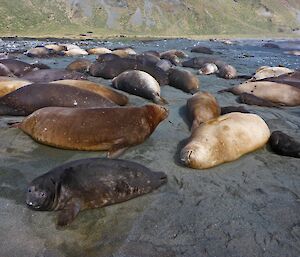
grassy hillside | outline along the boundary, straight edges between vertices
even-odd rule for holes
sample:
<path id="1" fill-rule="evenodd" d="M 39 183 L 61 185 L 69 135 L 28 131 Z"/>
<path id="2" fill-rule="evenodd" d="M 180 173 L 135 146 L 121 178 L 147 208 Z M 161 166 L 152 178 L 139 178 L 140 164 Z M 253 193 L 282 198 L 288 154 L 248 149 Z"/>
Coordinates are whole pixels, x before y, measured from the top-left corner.
<path id="1" fill-rule="evenodd" d="M 94 36 L 124 35 L 157 36 L 226 35 L 266 35 L 283 33 L 288 34 L 300 29 L 300 0 L 294 0 L 166 0 L 59 0 L 1 0 L 0 9 L 0 35 L 5 36 L 15 35 L 24 36 L 77 36 L 92 30 Z"/>

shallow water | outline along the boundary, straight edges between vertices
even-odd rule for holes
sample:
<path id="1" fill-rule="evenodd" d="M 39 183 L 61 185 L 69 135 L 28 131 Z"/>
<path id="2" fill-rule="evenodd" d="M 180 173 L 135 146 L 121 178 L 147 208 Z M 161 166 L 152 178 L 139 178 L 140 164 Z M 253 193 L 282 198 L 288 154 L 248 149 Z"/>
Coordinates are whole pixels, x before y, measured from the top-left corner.
<path id="1" fill-rule="evenodd" d="M 275 155 L 265 148 L 244 156 L 236 161 L 205 170 L 195 170 L 184 167 L 179 162 L 178 154 L 184 142 L 190 135 L 189 128 L 185 118 L 184 106 L 190 95 L 169 86 L 163 86 L 161 95 L 168 100 L 169 116 L 143 144 L 128 149 L 121 158 L 138 162 L 154 170 L 162 170 L 168 174 L 168 184 L 153 193 L 119 204 L 100 209 L 83 211 L 68 228 L 60 229 L 55 228 L 56 212 L 33 212 L 24 205 L 24 191 L 29 181 L 56 166 L 68 161 L 89 157 L 105 156 L 105 152 L 86 152 L 62 150 L 38 144 L 18 129 L 8 127 L 7 122 L 21 120 L 22 118 L 0 117 L 0 242 L 1 256 L 17 257 L 26 256 L 46 257 L 81 256 L 147 257 L 192 256 L 267 256 L 300 256 L 300 159 Z M 134 47 L 136 51 L 155 50 L 161 51 L 174 48 L 184 50 L 191 57 L 201 55 L 189 52 L 189 48 L 197 44 L 210 47 L 216 52 L 215 56 L 235 66 L 240 74 L 251 74 L 262 65 L 282 65 L 294 69 L 300 69 L 300 57 L 287 55 L 283 51 L 296 46 L 299 41 L 280 41 L 276 42 L 285 49 L 268 49 L 260 46 L 267 41 L 247 40 L 239 40 L 233 46 L 215 42 L 179 39 L 175 40 L 143 41 L 75 41 L 84 48 L 103 46 L 110 48 L 129 45 Z M 271 130 L 279 129 L 296 138 L 300 139 L 300 107 L 294 107 L 278 109 L 243 105 L 247 109 L 258 114 L 267 122 Z M 229 93 L 217 94 L 219 90 L 242 82 L 242 80 L 224 80 L 213 75 L 207 76 L 198 75 L 202 90 L 214 93 L 221 106 L 238 105 L 235 101 L 236 96 Z M 45 41 L 5 41 L 0 41 L 0 52 L 7 51 L 24 50 L 37 45 L 44 45 Z M 76 58 L 69 57 L 45 59 L 33 59 L 20 54 L 15 54 L 22 60 L 30 62 L 40 61 L 54 68 L 63 68 Z M 130 95 L 130 105 L 142 105 L 148 102 L 144 99 Z M 111 81 L 98 78 L 89 77 L 94 81 L 109 85 Z M 84 58 L 94 60 L 96 56 L 89 56 Z"/>

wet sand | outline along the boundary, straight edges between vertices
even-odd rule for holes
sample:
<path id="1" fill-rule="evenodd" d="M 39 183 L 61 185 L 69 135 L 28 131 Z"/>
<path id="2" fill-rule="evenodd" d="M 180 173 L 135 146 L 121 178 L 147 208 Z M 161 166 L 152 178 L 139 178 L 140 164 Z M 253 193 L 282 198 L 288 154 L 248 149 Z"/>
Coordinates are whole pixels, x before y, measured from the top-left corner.
<path id="1" fill-rule="evenodd" d="M 63 229 L 57 229 L 55 225 L 57 212 L 34 212 L 26 207 L 24 201 L 24 191 L 28 182 L 52 168 L 65 162 L 81 158 L 105 156 L 105 152 L 86 152 L 62 150 L 38 144 L 18 129 L 8 127 L 7 122 L 22 120 L 21 117 L 0 116 L 0 242 L 0 255 L 4 257 L 19 257 L 23 256 L 48 257 L 86 256 L 91 257 L 170 257 L 177 256 L 192 257 L 196 256 L 211 257 L 251 257 L 255 256 L 290 257 L 300 256 L 300 160 L 295 158 L 280 156 L 273 153 L 266 147 L 244 156 L 236 161 L 205 170 L 193 170 L 180 165 L 178 153 L 190 134 L 185 115 L 185 102 L 191 95 L 165 85 L 162 89 L 162 95 L 169 103 L 170 115 L 143 144 L 128 149 L 121 158 L 138 162 L 154 170 L 164 171 L 168 176 L 168 184 L 153 193 L 119 204 L 103 208 L 81 212 L 71 225 Z M 210 47 L 216 52 L 215 56 L 235 66 L 240 74 L 252 74 L 259 66 L 266 65 L 275 66 L 280 64 L 293 69 L 300 69 L 300 57 L 283 54 L 286 49 L 275 49 L 261 48 L 261 41 L 240 41 L 235 45 L 226 45 L 217 42 L 201 41 L 201 45 Z M 300 107 L 271 108 L 242 105 L 250 111 L 259 114 L 267 123 L 271 130 L 280 130 L 300 140 Z M 215 95 L 221 106 L 238 105 L 235 101 L 236 97 L 229 93 L 218 94 L 217 91 L 239 83 L 244 80 L 224 80 L 213 75 L 207 76 L 199 75 L 201 90 L 210 92 Z M 134 46 L 136 51 L 153 50 L 161 51 L 175 48 L 184 50 L 191 56 L 202 56 L 191 52 L 187 49 L 200 41 L 179 39 L 143 42 L 126 42 L 126 44 Z M 74 58 L 33 59 L 20 55 L 21 60 L 30 61 L 40 60 L 54 68 L 65 68 Z M 0 42 L 0 49 L 28 48 L 41 42 L 25 41 L 15 43 Z M 143 105 L 149 101 L 130 95 L 130 105 Z M 125 43 L 114 41 L 107 41 L 102 44 L 110 48 L 124 45 Z M 109 85 L 111 81 L 90 77 L 91 80 Z M 94 46 L 96 42 L 81 42 L 83 47 Z M 96 56 L 89 56 L 85 58 L 93 60 Z"/>

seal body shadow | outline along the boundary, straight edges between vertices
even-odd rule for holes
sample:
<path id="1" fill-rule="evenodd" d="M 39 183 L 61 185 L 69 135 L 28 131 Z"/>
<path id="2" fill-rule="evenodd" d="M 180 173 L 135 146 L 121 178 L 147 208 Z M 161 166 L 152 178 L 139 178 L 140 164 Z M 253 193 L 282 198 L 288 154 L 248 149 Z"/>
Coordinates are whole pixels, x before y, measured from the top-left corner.
<path id="1" fill-rule="evenodd" d="M 122 202 L 150 192 L 167 182 L 167 178 L 164 172 L 154 172 L 144 166 L 134 162 L 122 160 L 113 160 L 102 158 L 91 158 L 73 161 L 62 165 L 51 170 L 45 174 L 33 180 L 28 187 L 26 195 L 26 203 L 28 207 L 34 210 L 49 211 L 60 211 L 57 223 L 60 227 L 70 224 L 75 218 L 80 211 L 93 208 L 98 208 Z"/>

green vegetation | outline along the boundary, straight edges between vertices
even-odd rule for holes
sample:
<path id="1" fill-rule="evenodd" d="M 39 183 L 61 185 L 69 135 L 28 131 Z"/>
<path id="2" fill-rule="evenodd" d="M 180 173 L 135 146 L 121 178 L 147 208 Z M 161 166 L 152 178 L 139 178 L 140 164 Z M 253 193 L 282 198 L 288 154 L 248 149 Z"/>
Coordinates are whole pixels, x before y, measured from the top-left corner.
<path id="1" fill-rule="evenodd" d="M 299 19 L 296 14 L 300 15 L 300 2 L 296 0 L 283 1 L 279 0 L 213 0 L 190 0 L 182 1 L 174 0 L 164 1 L 156 0 L 148 1 L 148 5 L 144 0 L 110 1 L 104 1 L 92 0 L 87 1 L 81 0 L 74 1 L 66 0 L 2 0 L 0 7 L 0 36 L 22 36 L 47 37 L 51 36 L 60 37 L 76 37 L 89 31 L 93 32 L 93 37 L 107 37 L 116 35 L 162 37 L 205 37 L 211 35 L 227 36 L 232 35 L 281 36 L 292 35 L 292 31 L 300 28 Z M 135 19 L 131 19 L 136 12 L 138 7 L 140 11 Z"/>

